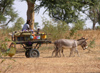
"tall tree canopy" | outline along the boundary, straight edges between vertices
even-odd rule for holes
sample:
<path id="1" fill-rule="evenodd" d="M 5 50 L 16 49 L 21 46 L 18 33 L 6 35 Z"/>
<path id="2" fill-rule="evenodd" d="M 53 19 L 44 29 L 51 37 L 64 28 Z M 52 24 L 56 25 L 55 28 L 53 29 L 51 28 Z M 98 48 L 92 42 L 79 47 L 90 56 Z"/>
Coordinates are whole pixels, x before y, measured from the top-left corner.
<path id="1" fill-rule="evenodd" d="M 32 20 L 32 24 L 31 27 L 33 30 L 34 26 L 34 11 L 40 12 L 39 11 L 41 7 L 44 7 L 46 9 L 44 10 L 49 12 L 49 16 L 56 19 L 57 20 L 61 20 L 66 22 L 67 23 L 75 22 L 78 18 L 79 13 L 82 9 L 83 6 L 88 7 L 88 5 L 94 5 L 92 3 L 96 0 L 25 0 L 26 1 L 28 6 L 27 15 L 27 20 L 30 19 Z M 37 1 L 41 4 L 38 5 L 35 5 L 35 2 Z"/>
<path id="2" fill-rule="evenodd" d="M 0 0 L 0 27 L 7 26 L 9 23 L 14 21 L 17 16 L 17 12 L 15 11 L 14 10 L 12 6 L 14 1 L 15 0 Z"/>
<path id="3" fill-rule="evenodd" d="M 43 7 L 47 9 L 45 10 L 49 12 L 49 16 L 58 20 L 61 20 L 66 22 L 69 23 L 76 20 L 78 17 L 78 8 L 79 10 L 82 6 L 79 1 L 80 0 L 74 1 L 76 0 L 40 0 L 40 5 L 37 6 L 37 10 L 38 10 L 42 7 Z"/>
<path id="4" fill-rule="evenodd" d="M 34 14 L 35 10 L 37 12 L 39 12 L 40 8 L 43 7 L 45 8 L 45 11 L 44 12 L 48 11 L 50 17 L 55 19 L 57 20 L 61 20 L 66 22 L 67 23 L 77 22 L 75 21 L 77 20 L 81 10 L 83 12 L 87 11 L 87 7 L 90 12 L 89 13 L 89 17 L 91 13 L 92 14 L 97 15 L 93 17 L 95 18 L 93 19 L 97 18 L 96 21 L 94 19 L 93 22 L 98 22 L 100 23 L 98 20 L 99 17 L 100 19 L 100 0 L 20 0 L 22 1 L 26 1 L 27 3 L 28 8 L 27 13 L 27 20 L 31 19 L 32 23 L 30 26 L 32 30 L 34 27 Z M 17 12 L 15 11 L 14 10 L 12 6 L 14 1 L 15 0 L 0 0 L 0 24 L 2 24 L 4 25 L 0 25 L 0 26 L 4 26 L 9 24 L 9 22 L 14 21 L 17 16 Z M 38 1 L 39 3 L 39 5 L 36 5 L 35 2 Z M 94 13 L 90 11 L 95 11 Z M 94 16 L 92 15 L 91 15 L 92 17 Z M 94 8 L 95 10 L 92 9 Z M 94 25 L 93 27 L 95 27 Z"/>
<path id="5" fill-rule="evenodd" d="M 100 0 L 90 0 L 93 1 L 89 4 L 88 4 L 87 8 L 83 7 L 85 8 L 81 10 L 81 11 L 88 16 L 85 18 L 89 18 L 93 23 L 92 29 L 94 30 L 95 28 L 96 23 L 99 23 L 100 25 L 100 20 L 99 22 L 100 18 Z"/>

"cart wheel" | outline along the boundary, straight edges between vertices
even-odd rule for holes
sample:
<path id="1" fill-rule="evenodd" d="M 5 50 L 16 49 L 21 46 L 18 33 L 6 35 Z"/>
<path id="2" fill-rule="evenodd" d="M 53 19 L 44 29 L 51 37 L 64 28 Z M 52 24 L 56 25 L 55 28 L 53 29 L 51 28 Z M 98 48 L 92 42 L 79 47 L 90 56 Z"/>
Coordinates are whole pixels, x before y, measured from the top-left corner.
<path id="1" fill-rule="evenodd" d="M 31 49 L 30 51 L 30 55 L 29 53 L 30 57 L 39 57 L 39 55 L 40 55 L 38 50 L 36 49 Z"/>
<path id="2" fill-rule="evenodd" d="M 26 50 L 25 55 L 28 59 L 30 56 L 29 52 L 30 54 L 30 50 Z"/>

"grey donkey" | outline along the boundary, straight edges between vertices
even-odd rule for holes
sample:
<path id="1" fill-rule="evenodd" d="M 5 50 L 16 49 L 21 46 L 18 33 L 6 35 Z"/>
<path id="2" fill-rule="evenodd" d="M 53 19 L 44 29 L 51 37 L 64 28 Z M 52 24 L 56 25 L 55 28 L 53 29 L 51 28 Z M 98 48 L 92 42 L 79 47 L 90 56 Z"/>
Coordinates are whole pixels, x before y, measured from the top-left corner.
<path id="1" fill-rule="evenodd" d="M 61 55 L 60 53 L 61 51 L 64 57 L 63 50 L 63 46 L 69 47 L 70 49 L 70 53 L 69 58 L 73 53 L 77 53 L 79 57 L 79 53 L 77 47 L 77 46 L 81 46 L 83 49 L 84 51 L 88 46 L 87 45 L 87 41 L 86 40 L 88 39 L 86 39 L 82 37 L 82 38 L 77 40 L 67 39 L 61 39 L 57 40 L 54 42 L 55 48 L 52 53 L 52 57 L 54 52 L 55 52 L 55 56 L 58 56 L 58 52 L 61 57 Z"/>

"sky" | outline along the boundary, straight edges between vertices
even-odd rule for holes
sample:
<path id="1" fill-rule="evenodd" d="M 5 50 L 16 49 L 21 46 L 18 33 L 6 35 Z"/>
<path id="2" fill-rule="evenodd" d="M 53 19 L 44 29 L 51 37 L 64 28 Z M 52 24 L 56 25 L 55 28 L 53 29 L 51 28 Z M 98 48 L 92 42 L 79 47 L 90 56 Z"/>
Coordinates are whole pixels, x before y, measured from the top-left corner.
<path id="1" fill-rule="evenodd" d="M 16 1 L 15 1 L 13 6 L 16 11 L 18 12 L 19 16 L 20 17 L 22 17 L 26 22 L 27 18 L 27 14 L 26 16 L 27 8 L 27 3 L 24 1 L 21 2 L 20 0 Z M 37 13 L 35 13 L 35 22 L 38 22 L 41 29 L 42 27 L 42 17 L 47 17 L 45 18 L 50 19 L 48 15 L 46 14 L 48 13 L 43 14 L 43 13 L 45 9 L 43 8 L 41 8 L 39 14 Z"/>
<path id="2" fill-rule="evenodd" d="M 14 9 L 18 11 L 19 17 L 22 17 L 26 22 L 27 16 L 26 17 L 27 8 L 27 3 L 24 1 L 20 2 L 22 1 L 18 0 L 14 2 L 14 6 L 13 4 Z M 43 14 L 44 10 L 44 8 L 42 8 L 39 13 L 40 14 L 35 13 L 35 22 L 38 22 L 41 29 L 42 27 L 42 18 L 40 17 L 44 17 L 48 19 L 49 21 L 50 17 L 46 14 L 48 13 Z M 86 28 L 92 28 L 92 24 L 91 20 L 88 20 L 84 23 L 86 24 Z M 85 15 L 82 16 L 85 17 Z M 97 25 L 96 24 L 96 26 L 97 26 Z"/>

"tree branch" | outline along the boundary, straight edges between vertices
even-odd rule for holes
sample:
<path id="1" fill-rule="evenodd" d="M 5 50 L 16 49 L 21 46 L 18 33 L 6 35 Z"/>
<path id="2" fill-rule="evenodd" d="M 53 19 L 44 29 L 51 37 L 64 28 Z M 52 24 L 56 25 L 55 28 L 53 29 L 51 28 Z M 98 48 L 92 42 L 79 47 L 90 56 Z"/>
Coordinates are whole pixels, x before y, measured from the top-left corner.
<path id="1" fill-rule="evenodd" d="M 10 19 L 6 24 L 2 25 L 0 25 L 0 27 L 5 27 L 6 26 L 10 23 L 12 19 Z"/>

